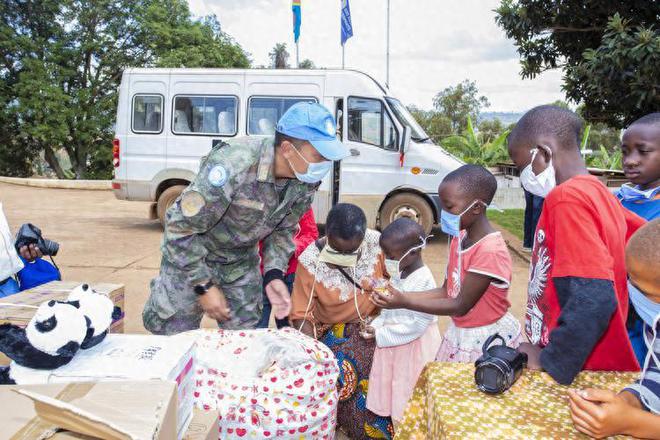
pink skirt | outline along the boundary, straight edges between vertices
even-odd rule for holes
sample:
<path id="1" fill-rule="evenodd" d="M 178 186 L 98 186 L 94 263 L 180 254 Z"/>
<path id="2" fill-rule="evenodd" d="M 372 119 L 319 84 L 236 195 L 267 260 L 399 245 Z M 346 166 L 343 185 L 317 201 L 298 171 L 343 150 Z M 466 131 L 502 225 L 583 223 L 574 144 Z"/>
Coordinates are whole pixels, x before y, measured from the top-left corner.
<path id="1" fill-rule="evenodd" d="M 440 345 L 441 337 L 438 327 L 437 322 L 432 322 L 421 337 L 407 344 L 392 347 L 376 348 L 374 354 L 372 366 L 369 378 L 369 384 L 367 396 L 367 408 L 377 415 L 385 417 L 390 416 L 397 421 L 401 420 L 407 403 L 411 396 L 418 378 L 424 367 L 427 363 L 433 361 Z"/>

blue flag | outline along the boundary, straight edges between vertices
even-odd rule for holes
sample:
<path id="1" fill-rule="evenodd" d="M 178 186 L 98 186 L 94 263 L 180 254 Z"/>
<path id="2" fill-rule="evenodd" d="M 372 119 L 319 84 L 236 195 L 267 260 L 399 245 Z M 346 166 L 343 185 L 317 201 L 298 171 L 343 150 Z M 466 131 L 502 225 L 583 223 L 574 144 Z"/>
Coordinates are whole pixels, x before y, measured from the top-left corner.
<path id="1" fill-rule="evenodd" d="M 353 32 L 349 2 L 349 0 L 342 0 L 341 13 L 341 43 L 343 46 L 349 38 L 353 36 Z"/>
<path id="2" fill-rule="evenodd" d="M 300 30 L 302 18 L 301 15 L 301 0 L 292 0 L 293 23 L 293 27 L 294 39 L 297 44 L 300 36 Z"/>

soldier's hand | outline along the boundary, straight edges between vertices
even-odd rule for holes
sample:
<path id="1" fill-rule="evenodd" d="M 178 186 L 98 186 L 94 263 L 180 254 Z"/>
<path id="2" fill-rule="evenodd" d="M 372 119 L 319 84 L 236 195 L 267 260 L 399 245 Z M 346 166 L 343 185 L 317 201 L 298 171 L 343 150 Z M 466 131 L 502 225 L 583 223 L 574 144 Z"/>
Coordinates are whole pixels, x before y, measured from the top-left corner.
<path id="1" fill-rule="evenodd" d="M 273 308 L 276 319 L 284 319 L 289 315 L 291 308 L 291 302 L 289 290 L 284 282 L 279 279 L 274 279 L 266 285 L 265 290 L 267 296 Z"/>
<path id="2" fill-rule="evenodd" d="M 219 322 L 223 322 L 231 318 L 231 313 L 224 295 L 220 289 L 216 286 L 212 286 L 208 291 L 199 297 L 200 304 L 205 313 L 211 318 Z"/>

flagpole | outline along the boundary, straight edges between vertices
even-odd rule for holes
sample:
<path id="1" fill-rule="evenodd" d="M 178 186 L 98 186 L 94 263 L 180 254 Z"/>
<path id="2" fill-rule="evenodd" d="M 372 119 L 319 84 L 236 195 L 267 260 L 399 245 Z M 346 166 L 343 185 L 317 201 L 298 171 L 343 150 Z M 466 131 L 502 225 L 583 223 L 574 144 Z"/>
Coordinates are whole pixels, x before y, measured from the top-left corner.
<path id="1" fill-rule="evenodd" d="M 296 42 L 296 68 L 299 68 L 299 63 L 300 65 L 299 58 L 299 44 L 297 40 Z"/>
<path id="2" fill-rule="evenodd" d="M 387 36 L 386 41 L 387 39 L 386 58 L 386 87 L 389 88 L 390 70 L 390 0 L 387 0 Z"/>
<path id="3" fill-rule="evenodd" d="M 345 69 L 345 44 L 342 44 L 342 69 Z"/>

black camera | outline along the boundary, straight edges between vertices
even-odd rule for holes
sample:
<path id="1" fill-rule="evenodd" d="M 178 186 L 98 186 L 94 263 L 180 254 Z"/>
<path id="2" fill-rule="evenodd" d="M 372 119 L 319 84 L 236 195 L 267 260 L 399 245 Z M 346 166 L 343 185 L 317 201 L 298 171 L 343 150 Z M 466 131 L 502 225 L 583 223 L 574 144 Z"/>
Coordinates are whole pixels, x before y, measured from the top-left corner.
<path id="1" fill-rule="evenodd" d="M 498 394 L 502 393 L 511 387 L 521 375 L 523 370 L 527 365 L 528 358 L 526 353 L 522 353 L 515 349 L 507 346 L 503 337 L 498 334 L 494 334 L 487 339 L 483 346 L 483 354 L 475 363 L 475 380 L 478 388 L 483 391 L 490 394 Z M 491 346 L 491 344 L 498 340 L 502 343 Z"/>
<path id="2" fill-rule="evenodd" d="M 20 252 L 21 247 L 33 244 L 37 246 L 45 256 L 56 256 L 59 249 L 59 243 L 43 238 L 40 229 L 32 224 L 28 223 L 22 225 L 17 234 L 15 242 L 15 249 Z"/>

